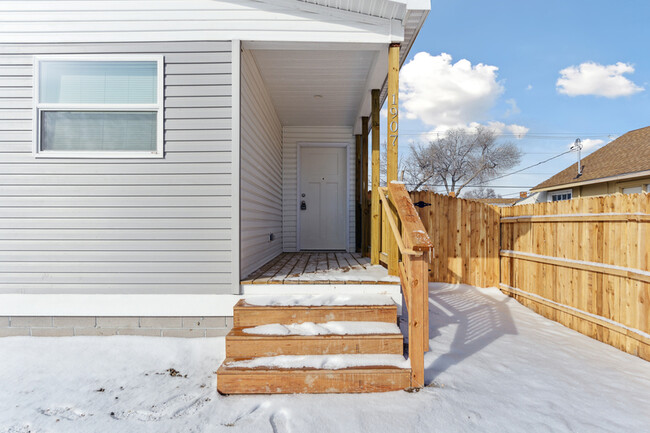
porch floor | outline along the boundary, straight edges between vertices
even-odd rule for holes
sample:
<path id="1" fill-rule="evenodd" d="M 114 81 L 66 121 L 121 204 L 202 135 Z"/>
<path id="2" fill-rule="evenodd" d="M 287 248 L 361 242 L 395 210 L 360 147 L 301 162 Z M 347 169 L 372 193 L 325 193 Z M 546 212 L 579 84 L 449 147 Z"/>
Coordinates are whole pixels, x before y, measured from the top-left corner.
<path id="1" fill-rule="evenodd" d="M 359 253 L 336 252 L 314 252 L 305 251 L 292 253 L 283 253 L 277 256 L 244 279 L 240 284 L 382 284 L 399 285 L 399 277 L 389 276 L 386 269 L 379 265 L 370 265 L 370 258 L 362 257 Z"/>

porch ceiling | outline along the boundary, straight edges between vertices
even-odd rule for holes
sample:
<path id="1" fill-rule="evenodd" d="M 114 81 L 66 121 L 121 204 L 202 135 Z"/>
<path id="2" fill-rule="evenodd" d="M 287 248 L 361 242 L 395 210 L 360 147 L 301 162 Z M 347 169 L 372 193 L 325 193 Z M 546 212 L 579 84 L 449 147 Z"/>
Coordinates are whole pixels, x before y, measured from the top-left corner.
<path id="1" fill-rule="evenodd" d="M 378 83 L 372 83 L 373 70 L 376 64 L 379 51 L 373 50 L 284 50 L 266 49 L 252 51 L 262 77 L 269 92 L 279 118 L 284 126 L 353 126 L 369 87 Z"/>

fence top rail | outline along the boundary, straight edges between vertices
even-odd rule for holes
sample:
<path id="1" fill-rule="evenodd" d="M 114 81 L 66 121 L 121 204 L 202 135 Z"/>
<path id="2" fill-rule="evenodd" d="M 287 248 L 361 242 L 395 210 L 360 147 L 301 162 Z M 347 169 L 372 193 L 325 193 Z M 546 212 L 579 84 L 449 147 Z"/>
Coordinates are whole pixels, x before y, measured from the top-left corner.
<path id="1" fill-rule="evenodd" d="M 388 195 L 396 210 L 402 225 L 406 247 L 416 251 L 428 251 L 433 248 L 433 244 L 415 208 L 408 192 L 403 183 L 393 181 L 388 184 Z"/>
<path id="2" fill-rule="evenodd" d="M 591 222 L 603 221 L 624 222 L 650 222 L 650 214 L 638 212 L 634 213 L 585 213 L 563 214 L 533 215 L 525 215 L 501 217 L 501 223 L 530 222 Z"/>

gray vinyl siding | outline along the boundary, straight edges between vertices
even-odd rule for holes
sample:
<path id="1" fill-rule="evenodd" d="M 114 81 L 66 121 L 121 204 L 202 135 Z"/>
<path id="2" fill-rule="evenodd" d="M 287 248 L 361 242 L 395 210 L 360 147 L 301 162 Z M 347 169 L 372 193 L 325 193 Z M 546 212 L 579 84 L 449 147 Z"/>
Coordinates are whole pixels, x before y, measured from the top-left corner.
<path id="1" fill-rule="evenodd" d="M 232 281 L 232 131 L 231 41 L 220 42 L 104 43 L 0 45 L 0 293 L 157 293 L 208 294 L 237 293 Z M 161 159 L 35 159 L 32 150 L 32 80 L 34 54 L 163 54 L 165 63 L 164 136 L 165 157 Z"/>
<path id="2" fill-rule="evenodd" d="M 282 252 L 282 127 L 254 59 L 250 51 L 243 51 L 241 63 L 242 72 L 241 91 L 241 238 L 241 277 L 246 276 L 265 263 Z M 274 241 L 269 240 L 271 232 L 274 236 Z"/>
<path id="3" fill-rule="evenodd" d="M 283 247 L 285 252 L 299 251 L 298 230 L 298 145 L 302 143 L 322 143 L 324 147 L 330 144 L 346 144 L 347 153 L 348 181 L 347 189 L 348 193 L 348 251 L 355 251 L 355 202 L 354 189 L 356 148 L 355 147 L 355 138 L 351 127 L 298 127 L 284 126 L 283 131 L 283 151 L 282 155 L 283 167 Z"/>

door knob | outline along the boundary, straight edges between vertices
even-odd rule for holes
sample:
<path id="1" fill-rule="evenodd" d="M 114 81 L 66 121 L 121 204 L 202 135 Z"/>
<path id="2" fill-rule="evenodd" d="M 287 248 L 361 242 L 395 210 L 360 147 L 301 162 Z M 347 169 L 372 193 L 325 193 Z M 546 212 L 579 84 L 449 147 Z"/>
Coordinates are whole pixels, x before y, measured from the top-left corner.
<path id="1" fill-rule="evenodd" d="M 306 202 L 303 200 L 302 200 L 300 205 L 300 209 L 302 210 L 306 210 L 307 209 Z"/>

